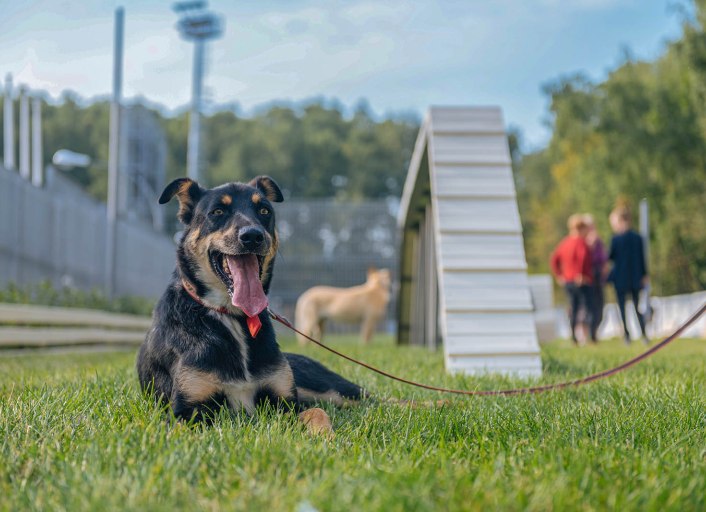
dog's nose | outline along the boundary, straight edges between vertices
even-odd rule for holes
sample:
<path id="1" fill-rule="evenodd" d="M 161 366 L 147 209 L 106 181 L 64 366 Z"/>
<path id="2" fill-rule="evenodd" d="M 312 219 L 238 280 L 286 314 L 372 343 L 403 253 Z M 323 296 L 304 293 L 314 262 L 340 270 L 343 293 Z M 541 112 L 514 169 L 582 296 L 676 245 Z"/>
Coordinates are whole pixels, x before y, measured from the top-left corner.
<path id="1" fill-rule="evenodd" d="M 240 241 L 245 248 L 250 249 L 255 249 L 259 247 L 264 241 L 264 232 L 260 229 L 256 227 L 247 227 L 241 229 L 238 236 Z"/>

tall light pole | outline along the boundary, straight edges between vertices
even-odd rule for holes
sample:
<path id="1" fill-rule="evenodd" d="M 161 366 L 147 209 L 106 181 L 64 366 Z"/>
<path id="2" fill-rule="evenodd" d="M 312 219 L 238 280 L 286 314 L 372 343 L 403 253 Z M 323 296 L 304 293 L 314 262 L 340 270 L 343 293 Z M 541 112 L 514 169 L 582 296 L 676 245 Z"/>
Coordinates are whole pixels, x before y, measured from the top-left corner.
<path id="1" fill-rule="evenodd" d="M 199 0 L 174 3 L 173 9 L 181 16 L 176 26 L 182 38 L 194 42 L 194 57 L 192 79 L 192 94 L 188 140 L 187 163 L 187 177 L 199 181 L 200 129 L 200 116 L 204 62 L 205 44 L 208 40 L 219 37 L 223 30 L 223 24 L 222 17 L 206 10 L 207 2 Z"/>
<path id="2" fill-rule="evenodd" d="M 14 155 L 15 149 L 14 123 L 13 102 L 13 86 L 12 77 L 9 73 L 5 79 L 4 102 L 4 165 L 7 170 L 13 170 L 15 166 L 15 159 Z"/>
<path id="3" fill-rule="evenodd" d="M 105 256 L 105 292 L 107 297 L 112 298 L 115 291 L 116 232 L 117 231 L 119 156 L 122 82 L 123 46 L 124 20 L 124 9 L 120 7 L 115 10 L 113 68 L 113 88 L 110 112 L 109 144 L 108 183 L 107 212 L 107 226 Z"/>
<path id="4" fill-rule="evenodd" d="M 31 152 L 32 156 L 31 163 L 31 180 L 33 185 L 37 187 L 42 187 L 45 182 L 43 156 L 42 133 L 42 119 L 41 108 L 42 98 L 36 95 L 32 99 L 32 114 L 31 143 L 32 147 Z"/>
<path id="5" fill-rule="evenodd" d="M 643 243 L 644 258 L 648 269 L 650 268 L 649 255 L 649 242 L 650 238 L 649 217 L 649 204 L 647 198 L 643 198 L 639 204 L 639 210 L 640 214 L 639 223 L 639 230 L 642 237 Z M 643 306 L 644 305 L 643 313 L 647 322 L 651 322 L 654 312 L 650 302 L 651 290 L 651 282 L 646 282 L 644 288 Z"/>
<path id="6" fill-rule="evenodd" d="M 30 98 L 28 89 L 25 87 L 21 87 L 19 97 L 20 97 L 19 118 L 19 170 L 21 177 L 28 181 L 31 179 L 30 154 Z"/>

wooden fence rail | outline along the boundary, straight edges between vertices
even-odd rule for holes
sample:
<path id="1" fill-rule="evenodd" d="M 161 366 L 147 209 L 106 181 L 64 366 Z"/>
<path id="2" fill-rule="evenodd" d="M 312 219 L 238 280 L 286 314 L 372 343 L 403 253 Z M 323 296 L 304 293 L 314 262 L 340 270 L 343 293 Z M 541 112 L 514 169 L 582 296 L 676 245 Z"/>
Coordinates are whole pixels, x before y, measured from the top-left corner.
<path id="1" fill-rule="evenodd" d="M 132 315 L 119 314 L 93 310 L 44 306 L 9 304 L 0 304 L 0 350 L 7 349 L 96 345 L 115 346 L 137 346 L 142 342 L 151 323 L 150 318 Z"/>

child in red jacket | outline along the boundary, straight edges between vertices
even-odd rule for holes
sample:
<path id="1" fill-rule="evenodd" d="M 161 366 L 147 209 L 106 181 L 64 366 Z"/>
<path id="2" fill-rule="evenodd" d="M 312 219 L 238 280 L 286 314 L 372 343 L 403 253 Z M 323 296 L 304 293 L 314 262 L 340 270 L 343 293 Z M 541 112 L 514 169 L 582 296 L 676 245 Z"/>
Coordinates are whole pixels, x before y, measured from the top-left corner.
<path id="1" fill-rule="evenodd" d="M 587 226 L 582 215 L 576 214 L 570 217 L 568 221 L 569 235 L 562 240 L 552 253 L 550 261 L 551 269 L 558 283 L 565 288 L 569 304 L 569 313 L 572 341 L 577 344 L 575 329 L 577 323 L 579 308 L 584 307 L 586 314 L 586 324 L 592 326 L 590 336 L 592 341 L 596 342 L 596 333 L 591 320 L 592 310 L 591 285 L 593 281 L 592 260 L 591 252 L 585 239 L 588 232 Z"/>

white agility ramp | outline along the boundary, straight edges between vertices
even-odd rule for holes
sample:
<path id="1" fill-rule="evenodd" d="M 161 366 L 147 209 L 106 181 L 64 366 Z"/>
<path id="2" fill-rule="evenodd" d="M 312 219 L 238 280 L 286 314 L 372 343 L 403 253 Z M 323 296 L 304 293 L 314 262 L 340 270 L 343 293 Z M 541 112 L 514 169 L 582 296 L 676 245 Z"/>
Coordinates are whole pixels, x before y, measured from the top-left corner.
<path id="1" fill-rule="evenodd" d="M 498 107 L 433 107 L 429 111 L 420 129 L 404 189 L 398 221 L 402 236 L 398 317 L 398 343 L 433 346 L 443 343 L 447 371 L 473 374 L 491 372 L 529 376 L 541 376 L 541 361 L 523 244 L 522 230 L 516 198 L 507 139 L 501 111 Z"/>

